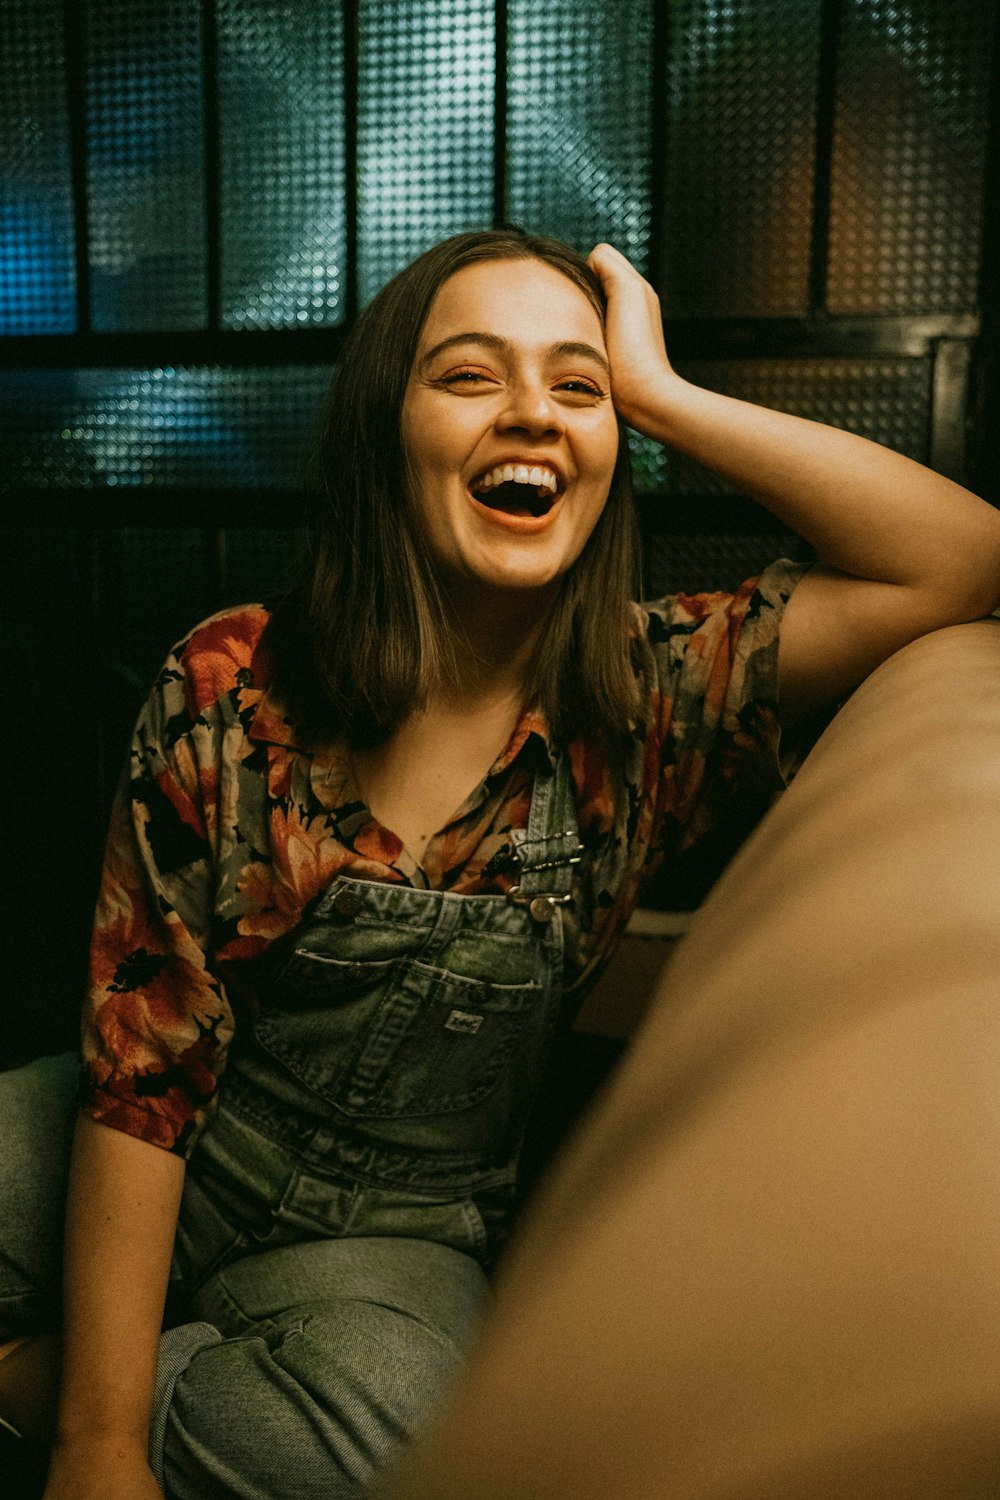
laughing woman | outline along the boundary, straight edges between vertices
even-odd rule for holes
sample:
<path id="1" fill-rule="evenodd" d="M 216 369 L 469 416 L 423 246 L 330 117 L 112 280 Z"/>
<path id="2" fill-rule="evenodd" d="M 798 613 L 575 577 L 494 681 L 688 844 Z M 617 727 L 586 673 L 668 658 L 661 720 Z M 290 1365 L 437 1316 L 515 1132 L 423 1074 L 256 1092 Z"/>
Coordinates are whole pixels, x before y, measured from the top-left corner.
<path id="1" fill-rule="evenodd" d="M 851 435 L 694 388 L 670 368 L 656 295 L 617 251 L 600 244 L 586 262 L 559 243 L 501 231 L 460 236 L 429 251 L 389 284 L 358 321 L 338 366 L 323 435 L 323 478 L 310 574 L 276 611 L 238 608 L 199 626 L 170 656 L 140 717 L 111 830 L 96 921 L 83 1040 L 86 1086 L 76 1115 L 70 1062 L 43 1061 L 0 1079 L 5 1181 L 0 1253 L 0 1415 L 30 1441 L 55 1437 L 47 1500 L 361 1495 L 418 1426 L 459 1359 L 507 1230 L 526 1121 L 553 1033 L 609 959 L 645 873 L 660 861 L 693 880 L 705 849 L 750 826 L 780 786 L 779 739 L 831 708 L 889 654 L 923 632 L 990 612 L 1000 595 L 1000 518 L 988 505 L 919 465 Z M 781 561 L 736 591 L 632 604 L 636 548 L 624 424 L 712 468 L 806 538 L 823 561 L 809 570 Z M 66 1143 L 73 1132 L 63 1283 L 58 1274 Z"/>

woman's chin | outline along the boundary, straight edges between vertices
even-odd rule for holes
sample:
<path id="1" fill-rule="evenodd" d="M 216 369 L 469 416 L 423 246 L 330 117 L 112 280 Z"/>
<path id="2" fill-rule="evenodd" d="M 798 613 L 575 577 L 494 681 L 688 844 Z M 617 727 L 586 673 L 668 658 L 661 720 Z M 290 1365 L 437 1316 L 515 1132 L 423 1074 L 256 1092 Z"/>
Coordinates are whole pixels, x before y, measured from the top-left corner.
<path id="1" fill-rule="evenodd" d="M 444 570 L 442 581 L 446 591 L 455 606 L 472 622 L 480 623 L 484 619 L 499 619 L 502 613 L 523 614 L 526 625 L 535 622 L 551 605 L 558 593 L 563 573 L 556 569 L 493 567 L 478 566 Z"/>

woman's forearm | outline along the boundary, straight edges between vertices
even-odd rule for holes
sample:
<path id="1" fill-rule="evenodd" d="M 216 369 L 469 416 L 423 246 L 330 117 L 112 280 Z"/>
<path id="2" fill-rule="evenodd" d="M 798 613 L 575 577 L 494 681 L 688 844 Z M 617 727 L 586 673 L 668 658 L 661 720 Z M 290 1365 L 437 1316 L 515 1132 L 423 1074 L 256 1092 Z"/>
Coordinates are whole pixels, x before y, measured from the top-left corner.
<path id="1" fill-rule="evenodd" d="M 969 614 L 985 613 L 995 607 L 1000 591 L 1000 512 L 950 480 L 905 457 L 865 438 L 796 416 L 767 409 L 695 386 L 671 373 L 646 387 L 644 409 L 635 415 L 645 431 L 659 441 L 709 467 L 761 504 L 814 545 L 822 560 L 847 573 L 884 582 L 967 597 Z"/>
<path id="2" fill-rule="evenodd" d="M 157 1351 L 184 1172 L 183 1159 L 81 1116 L 76 1129 L 67 1216 L 63 1384 L 57 1426 L 57 1446 L 102 1438 L 145 1451 L 154 1388 Z"/>

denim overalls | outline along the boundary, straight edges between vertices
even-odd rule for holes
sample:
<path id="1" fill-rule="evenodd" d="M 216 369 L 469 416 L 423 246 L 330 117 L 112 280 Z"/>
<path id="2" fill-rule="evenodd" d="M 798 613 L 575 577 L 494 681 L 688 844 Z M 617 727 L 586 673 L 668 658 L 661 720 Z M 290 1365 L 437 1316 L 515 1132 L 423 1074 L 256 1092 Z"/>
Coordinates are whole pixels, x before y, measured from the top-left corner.
<path id="1" fill-rule="evenodd" d="M 436 1240 L 491 1264 L 502 1243 L 516 1185 L 518 1154 L 557 1019 L 563 978 L 563 907 L 571 898 L 571 875 L 581 856 L 570 776 L 563 756 L 554 769 L 536 775 L 527 828 L 512 834 L 516 886 L 508 895 L 466 896 L 348 878 L 337 878 L 294 934 L 294 949 L 273 973 L 271 991 L 251 1031 L 236 1046 L 220 1092 L 219 1112 L 193 1155 L 189 1172 L 194 1184 L 229 1175 L 249 1131 L 268 1142 L 267 1193 L 256 1180 L 238 1217 L 253 1228 L 256 1247 L 308 1236 L 401 1235 Z M 195 1259 L 204 1265 L 204 1247 L 191 1246 Z M 275 1183 L 278 1154 L 287 1158 Z"/>
<path id="2" fill-rule="evenodd" d="M 261 1013 L 235 1046 L 221 1089 L 219 1108 L 190 1161 L 174 1259 L 198 1317 L 164 1336 L 158 1405 L 153 1437 L 154 1470 L 181 1500 L 214 1493 L 201 1463 L 218 1459 L 199 1435 L 218 1382 L 239 1390 L 236 1443 L 243 1454 L 259 1447 L 258 1425 L 284 1403 L 294 1464 L 274 1473 L 273 1442 L 255 1456 L 250 1495 L 319 1494 L 326 1500 L 363 1493 L 371 1476 L 425 1417 L 437 1388 L 454 1370 L 484 1296 L 486 1267 L 501 1247 L 513 1204 L 520 1147 L 558 1017 L 563 978 L 563 916 L 581 850 L 567 761 L 536 775 L 527 828 L 512 835 L 515 886 L 507 895 L 465 896 L 345 878 L 336 880 L 294 934 L 294 949 L 279 963 Z M 247 1372 L 245 1344 L 263 1338 Z"/>

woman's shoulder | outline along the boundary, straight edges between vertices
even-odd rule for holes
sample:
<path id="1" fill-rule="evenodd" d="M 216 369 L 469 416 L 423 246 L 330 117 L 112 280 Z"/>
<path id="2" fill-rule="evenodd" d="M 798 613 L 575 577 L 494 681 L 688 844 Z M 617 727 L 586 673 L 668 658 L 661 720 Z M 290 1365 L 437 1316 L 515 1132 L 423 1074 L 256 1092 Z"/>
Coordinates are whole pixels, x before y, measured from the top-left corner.
<path id="1" fill-rule="evenodd" d="M 808 565 L 786 558 L 771 563 L 758 574 L 729 589 L 692 592 L 681 591 L 633 605 L 635 623 L 654 645 L 672 639 L 682 646 L 694 632 L 717 627 L 730 633 L 734 625 L 756 622 L 761 616 L 777 625 L 787 600 Z"/>
<path id="2" fill-rule="evenodd" d="M 196 715 L 234 690 L 264 693 L 270 680 L 270 667 L 264 637 L 271 613 L 264 605 L 253 603 L 226 608 L 203 620 L 175 645 L 161 674 L 181 679 L 188 710 Z"/>

